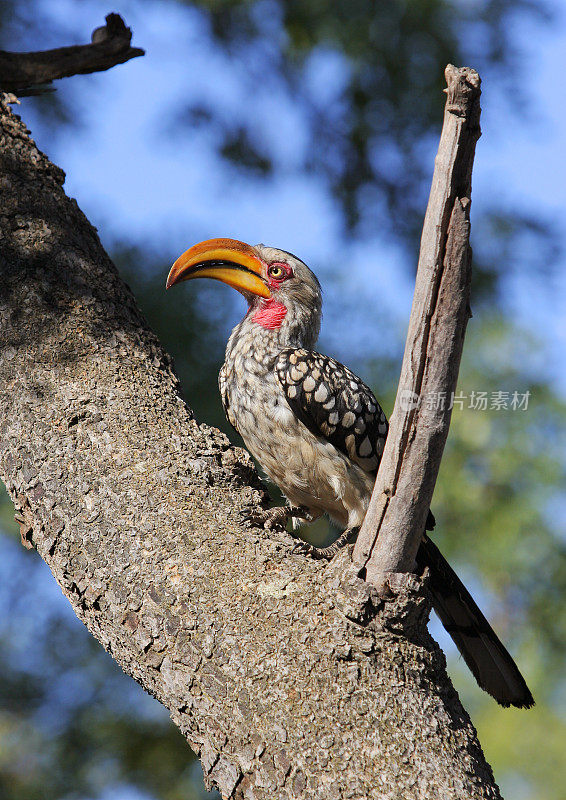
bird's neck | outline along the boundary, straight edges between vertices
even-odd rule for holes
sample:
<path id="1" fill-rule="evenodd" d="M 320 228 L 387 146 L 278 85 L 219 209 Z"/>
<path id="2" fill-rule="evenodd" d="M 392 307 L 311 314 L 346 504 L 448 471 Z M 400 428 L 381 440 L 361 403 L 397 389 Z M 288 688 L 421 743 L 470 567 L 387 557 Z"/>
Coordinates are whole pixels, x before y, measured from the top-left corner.
<path id="1" fill-rule="evenodd" d="M 270 362 L 284 349 L 291 347 L 312 349 L 317 341 L 320 325 L 320 314 L 302 314 L 279 303 L 267 302 L 250 308 L 245 317 L 233 330 L 226 348 L 226 360 L 229 361 L 238 354 L 245 353 L 248 358 L 254 359 L 263 364 Z"/>
<path id="2" fill-rule="evenodd" d="M 287 308 L 283 303 L 279 302 L 273 298 L 269 298 L 258 306 L 249 309 L 248 315 L 251 315 L 252 322 L 268 330 L 275 330 L 280 329 L 287 315 Z"/>

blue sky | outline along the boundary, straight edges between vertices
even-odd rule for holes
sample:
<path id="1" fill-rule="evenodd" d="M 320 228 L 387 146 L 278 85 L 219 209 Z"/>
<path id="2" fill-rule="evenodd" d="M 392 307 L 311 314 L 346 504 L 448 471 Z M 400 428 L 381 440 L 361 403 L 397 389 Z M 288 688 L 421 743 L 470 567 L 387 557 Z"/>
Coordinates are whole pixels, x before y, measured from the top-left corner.
<path id="1" fill-rule="evenodd" d="M 59 82 L 58 91 L 68 95 L 83 118 L 79 129 L 68 129 L 51 141 L 36 124 L 25 100 L 22 110 L 39 144 L 67 173 L 66 191 L 77 200 L 108 246 L 121 237 L 150 248 L 167 263 L 196 240 L 222 235 L 280 246 L 303 257 L 332 289 L 327 294 L 326 339 L 345 355 L 359 333 L 359 322 L 381 337 L 387 330 L 392 348 L 402 340 L 412 294 L 410 270 L 396 268 L 404 258 L 397 246 L 381 233 L 377 218 L 374 238 L 343 240 L 339 211 L 320 180 L 296 169 L 306 141 L 305 124 L 281 87 L 260 84 L 246 88 L 241 78 L 243 62 L 211 49 L 200 14 L 172 4 L 131 0 L 116 7 L 134 31 L 134 44 L 145 48 L 147 55 L 103 73 Z M 473 213 L 500 206 L 535 211 L 555 223 L 564 242 L 566 229 L 562 211 L 566 198 L 566 162 L 563 155 L 566 138 L 566 111 L 559 101 L 563 55 L 566 50 L 566 8 L 556 1 L 554 24 L 547 26 L 518 17 L 513 26 L 524 65 L 521 92 L 506 94 L 501 83 L 484 74 L 482 128 L 474 172 Z M 191 99 L 211 96 L 227 115 L 244 103 L 285 168 L 277 178 L 261 184 L 218 166 L 214 143 L 206 132 L 190 131 L 175 124 L 175 115 Z M 506 286 L 501 302 L 543 342 L 545 368 L 562 391 L 566 392 L 564 357 L 566 349 L 566 272 L 563 253 L 561 267 L 551 285 L 524 273 Z M 44 10 L 82 42 L 102 22 L 106 7 L 99 2 L 68 0 L 42 2 Z M 329 103 L 344 77 L 340 59 L 328 53 L 318 57 L 314 78 Z M 328 322 L 340 318 L 340 335 Z M 430 161 L 432 170 L 435 146 L 431 146 Z M 362 338 L 371 344 L 372 334 Z"/>

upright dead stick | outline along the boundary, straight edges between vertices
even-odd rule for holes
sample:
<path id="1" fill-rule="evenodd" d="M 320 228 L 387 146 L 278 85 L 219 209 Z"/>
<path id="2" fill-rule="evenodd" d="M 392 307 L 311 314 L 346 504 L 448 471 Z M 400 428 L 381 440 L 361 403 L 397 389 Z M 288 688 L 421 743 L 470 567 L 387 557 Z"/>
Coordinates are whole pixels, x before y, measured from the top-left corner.
<path id="1" fill-rule="evenodd" d="M 466 325 L 470 314 L 471 250 L 469 245 L 471 178 L 476 142 L 480 135 L 480 77 L 473 69 L 446 67 L 447 93 L 444 121 L 423 229 L 414 297 L 399 385 L 388 436 L 370 505 L 354 550 L 354 562 L 366 569 L 366 580 L 377 585 L 382 583 L 386 572 L 411 572 L 425 525 L 449 427 Z"/>

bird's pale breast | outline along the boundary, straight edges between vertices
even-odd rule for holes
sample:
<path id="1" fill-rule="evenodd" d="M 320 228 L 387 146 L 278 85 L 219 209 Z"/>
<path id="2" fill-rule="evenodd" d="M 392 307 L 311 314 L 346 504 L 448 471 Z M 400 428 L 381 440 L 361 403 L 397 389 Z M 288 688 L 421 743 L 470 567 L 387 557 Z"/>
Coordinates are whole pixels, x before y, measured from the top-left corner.
<path id="1" fill-rule="evenodd" d="M 236 340 L 227 353 L 227 359 L 220 373 L 220 388 L 229 421 L 241 435 L 247 447 L 260 464 L 269 479 L 279 486 L 292 505 L 306 506 L 315 517 L 326 512 L 341 525 L 356 526 L 361 524 L 371 494 L 374 478 L 353 463 L 330 443 L 310 432 L 290 409 L 274 369 L 274 354 L 261 351 L 249 337 Z"/>

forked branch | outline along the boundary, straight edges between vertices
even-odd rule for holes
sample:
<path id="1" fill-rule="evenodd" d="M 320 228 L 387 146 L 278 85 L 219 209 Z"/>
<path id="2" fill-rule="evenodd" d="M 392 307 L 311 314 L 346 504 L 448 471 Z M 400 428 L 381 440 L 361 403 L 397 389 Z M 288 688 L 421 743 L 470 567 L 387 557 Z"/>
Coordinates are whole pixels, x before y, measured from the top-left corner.
<path id="1" fill-rule="evenodd" d="M 428 513 L 448 431 L 467 321 L 470 315 L 471 250 L 469 245 L 471 178 L 476 143 L 480 135 L 480 77 L 473 69 L 446 67 L 447 97 L 443 126 L 423 229 L 414 296 L 400 380 L 389 432 L 370 505 L 354 551 L 354 562 L 365 569 L 366 581 L 382 586 L 388 573 L 411 572 Z"/>

